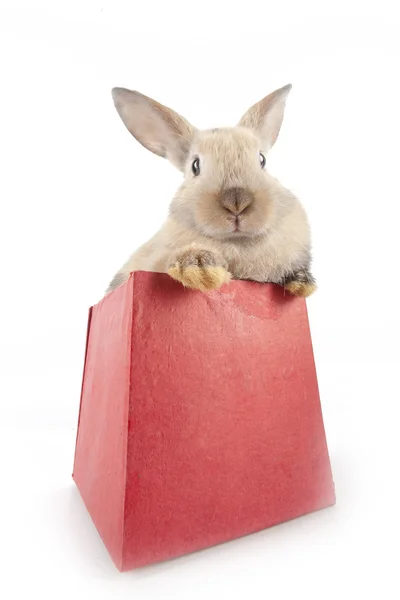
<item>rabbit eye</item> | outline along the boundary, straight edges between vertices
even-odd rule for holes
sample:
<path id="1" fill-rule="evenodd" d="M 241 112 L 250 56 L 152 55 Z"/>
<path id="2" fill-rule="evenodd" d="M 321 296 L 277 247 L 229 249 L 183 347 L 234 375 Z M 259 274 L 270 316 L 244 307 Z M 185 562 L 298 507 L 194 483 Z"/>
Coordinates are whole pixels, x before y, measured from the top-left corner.
<path id="1" fill-rule="evenodd" d="M 199 158 L 197 158 L 193 161 L 192 166 L 192 171 L 195 176 L 198 176 L 200 173 L 200 162 Z"/>
<path id="2" fill-rule="evenodd" d="M 259 155 L 261 168 L 263 169 L 265 168 L 266 160 L 265 156 L 260 152 Z"/>

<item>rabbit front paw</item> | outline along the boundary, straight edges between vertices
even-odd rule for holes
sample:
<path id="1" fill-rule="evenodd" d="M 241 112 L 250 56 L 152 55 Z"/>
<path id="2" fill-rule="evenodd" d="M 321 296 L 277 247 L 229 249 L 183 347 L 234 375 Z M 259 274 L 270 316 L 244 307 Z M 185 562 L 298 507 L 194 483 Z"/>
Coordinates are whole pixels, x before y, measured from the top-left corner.
<path id="1" fill-rule="evenodd" d="M 180 282 L 186 287 L 199 290 L 204 292 L 219 288 L 224 284 L 230 281 L 231 275 L 226 268 L 226 264 L 222 257 L 211 251 L 203 249 L 193 248 L 188 248 L 181 251 L 174 256 L 171 261 L 168 270 L 168 274 L 174 279 Z"/>
<path id="2" fill-rule="evenodd" d="M 308 297 L 316 291 L 317 287 L 316 283 L 314 278 L 308 269 L 301 269 L 286 278 L 283 284 L 285 290 L 286 290 L 293 295 L 304 298 Z"/>

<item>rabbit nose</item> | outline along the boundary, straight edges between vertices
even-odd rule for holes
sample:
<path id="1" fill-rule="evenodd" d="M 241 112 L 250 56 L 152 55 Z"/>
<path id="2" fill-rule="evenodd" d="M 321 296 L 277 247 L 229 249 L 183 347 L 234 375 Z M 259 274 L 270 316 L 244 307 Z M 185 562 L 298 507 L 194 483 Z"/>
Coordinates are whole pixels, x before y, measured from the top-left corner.
<path id="1" fill-rule="evenodd" d="M 233 214 L 237 216 L 241 214 L 253 201 L 253 196 L 250 192 L 243 188 L 236 187 L 223 190 L 220 196 L 220 201 L 222 206 L 228 210 Z"/>

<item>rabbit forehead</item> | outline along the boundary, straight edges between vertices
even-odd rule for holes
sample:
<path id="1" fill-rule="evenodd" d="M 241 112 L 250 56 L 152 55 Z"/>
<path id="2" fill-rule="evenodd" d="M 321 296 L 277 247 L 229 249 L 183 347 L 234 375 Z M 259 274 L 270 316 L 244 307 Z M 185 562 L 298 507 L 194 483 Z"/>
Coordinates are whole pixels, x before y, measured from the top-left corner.
<path id="1" fill-rule="evenodd" d="M 193 156 L 200 157 L 204 185 L 209 188 L 234 187 L 255 187 L 261 176 L 257 156 L 260 150 L 260 142 L 253 132 L 244 128 L 237 127 L 235 128 L 217 129 L 199 132 L 192 147 Z"/>
<path id="2" fill-rule="evenodd" d="M 224 128 L 200 131 L 196 137 L 193 147 L 194 152 L 199 155 L 210 155 L 220 160 L 225 157 L 229 160 L 234 160 L 238 157 L 242 159 L 247 153 L 252 155 L 260 149 L 259 146 L 260 142 L 253 132 L 241 127 Z"/>

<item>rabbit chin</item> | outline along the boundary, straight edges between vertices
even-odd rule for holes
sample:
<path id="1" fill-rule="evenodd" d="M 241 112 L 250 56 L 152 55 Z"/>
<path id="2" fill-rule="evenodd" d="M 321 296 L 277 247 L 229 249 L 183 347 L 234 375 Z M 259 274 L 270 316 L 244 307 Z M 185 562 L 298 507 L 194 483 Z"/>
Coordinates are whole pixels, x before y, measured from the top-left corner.
<path id="1" fill-rule="evenodd" d="M 243 223 L 238 230 L 231 226 L 219 227 L 210 223 L 197 223 L 197 228 L 200 233 L 212 239 L 225 240 L 230 242 L 241 241 L 259 238 L 267 234 L 269 228 L 267 223 L 262 227 L 247 226 Z"/>

